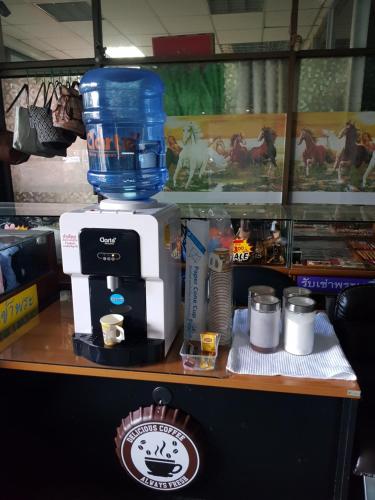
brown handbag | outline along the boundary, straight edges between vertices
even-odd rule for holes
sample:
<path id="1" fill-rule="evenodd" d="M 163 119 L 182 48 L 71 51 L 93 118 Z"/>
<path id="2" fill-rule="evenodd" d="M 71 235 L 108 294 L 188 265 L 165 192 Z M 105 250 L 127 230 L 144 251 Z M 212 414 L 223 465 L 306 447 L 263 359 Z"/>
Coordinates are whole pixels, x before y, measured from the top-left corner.
<path id="1" fill-rule="evenodd" d="M 30 155 L 17 150 L 12 147 L 13 143 L 13 132 L 6 130 L 2 130 L 0 133 L 0 161 L 13 165 L 17 165 L 25 162 L 29 159 Z"/>
<path id="2" fill-rule="evenodd" d="M 83 110 L 82 97 L 74 87 L 79 86 L 78 82 L 73 82 L 70 87 L 63 85 L 60 86 L 60 96 L 58 99 L 56 106 L 52 111 L 53 123 L 54 127 L 63 129 L 71 132 L 84 139 L 86 138 L 85 128 L 82 119 Z"/>

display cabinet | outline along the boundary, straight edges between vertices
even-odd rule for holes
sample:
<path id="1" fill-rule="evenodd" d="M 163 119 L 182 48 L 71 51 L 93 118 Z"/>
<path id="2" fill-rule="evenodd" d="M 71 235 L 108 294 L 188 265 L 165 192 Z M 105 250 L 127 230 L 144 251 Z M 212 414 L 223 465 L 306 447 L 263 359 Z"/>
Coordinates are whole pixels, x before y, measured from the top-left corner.
<path id="1" fill-rule="evenodd" d="M 207 219 L 210 243 L 209 248 L 231 245 L 234 264 L 243 266 L 252 265 L 270 266 L 295 277 L 299 284 L 306 286 L 319 278 L 324 276 L 322 292 L 327 289 L 339 290 L 340 286 L 332 284 L 325 286 L 325 279 L 329 277 L 344 278 L 346 285 L 375 279 L 375 206 L 297 204 L 285 207 L 277 204 L 195 204 L 180 204 L 183 229 L 188 219 Z M 59 257 L 59 217 L 62 213 L 85 205 L 51 204 L 2 203 L 0 207 L 0 227 L 8 226 L 38 228 L 46 228 L 54 230 L 58 259 Z"/>
<path id="2" fill-rule="evenodd" d="M 289 267 L 291 243 L 291 219 L 281 205 L 268 204 L 262 205 L 243 205 L 224 204 L 220 205 L 180 205 L 182 219 L 184 224 L 187 220 L 197 218 L 209 220 L 209 240 L 208 249 L 212 250 L 218 247 L 231 247 L 234 265 L 241 265 L 274 266 L 286 272 Z M 227 243 L 230 238 L 230 244 Z"/>
<path id="3" fill-rule="evenodd" d="M 38 312 L 57 298 L 59 290 L 57 275 L 57 268 L 54 238 L 52 231 L 0 229 L 0 348 L 9 343 L 9 338 L 15 330 L 35 316 Z"/>
<path id="4" fill-rule="evenodd" d="M 181 205 L 182 218 L 206 218 L 210 221 L 210 227 L 215 227 L 216 221 L 230 220 L 233 233 L 233 264 L 242 266 L 253 265 L 270 266 L 293 277 L 299 286 L 310 288 L 316 293 L 335 294 L 350 285 L 363 284 L 375 281 L 375 206 L 323 205 L 300 204 L 285 207 L 278 205 L 235 205 Z"/>
<path id="5" fill-rule="evenodd" d="M 2 294 L 10 293 L 23 285 L 31 283 L 41 276 L 48 273 L 51 268 L 51 261 L 50 257 L 51 249 L 54 254 L 54 246 L 52 233 L 45 231 L 32 231 L 0 230 L 0 300 Z"/>
<path id="6" fill-rule="evenodd" d="M 339 205 L 296 205 L 285 207 L 278 205 L 201 205 L 197 206 L 181 205 L 182 217 L 188 218 L 206 218 L 213 221 L 227 218 L 231 220 L 235 247 L 236 240 L 246 240 L 250 247 L 250 257 L 237 262 L 245 264 L 270 265 L 281 265 L 293 274 L 298 274 L 298 270 L 306 270 L 345 271 L 354 272 L 361 271 L 365 273 L 375 271 L 375 207 Z M 281 258 L 270 258 L 267 254 L 267 248 L 280 245 Z"/>
<path id="7" fill-rule="evenodd" d="M 292 229 L 293 236 L 292 245 L 292 268 L 296 270 L 301 267 L 306 267 L 312 269 L 323 269 L 327 270 L 334 269 L 353 271 L 375 271 L 375 210 L 371 207 L 336 207 L 332 210 L 330 206 L 326 206 L 324 209 L 294 208 L 293 212 Z"/>

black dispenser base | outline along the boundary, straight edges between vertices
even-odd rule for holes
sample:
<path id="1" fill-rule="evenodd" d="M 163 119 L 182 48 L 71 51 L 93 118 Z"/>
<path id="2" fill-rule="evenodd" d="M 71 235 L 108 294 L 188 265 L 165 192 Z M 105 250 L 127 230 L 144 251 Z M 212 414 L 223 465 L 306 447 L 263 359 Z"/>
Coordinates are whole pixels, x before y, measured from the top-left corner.
<path id="1" fill-rule="evenodd" d="M 108 347 L 104 345 L 102 336 L 93 334 L 79 334 L 75 333 L 73 337 L 73 343 L 74 353 L 96 363 L 109 366 L 120 367 L 126 367 L 139 364 L 149 364 L 158 362 L 164 359 L 164 340 L 150 339 L 144 339 L 136 341 L 127 339 L 112 347 Z"/>

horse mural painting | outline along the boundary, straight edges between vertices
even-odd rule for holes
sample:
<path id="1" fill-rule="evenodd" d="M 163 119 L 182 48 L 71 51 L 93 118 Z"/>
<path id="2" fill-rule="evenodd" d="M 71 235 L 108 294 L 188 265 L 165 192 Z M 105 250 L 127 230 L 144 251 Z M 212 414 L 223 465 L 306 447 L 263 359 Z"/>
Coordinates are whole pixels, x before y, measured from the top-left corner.
<path id="1" fill-rule="evenodd" d="M 311 130 L 303 128 L 298 141 L 298 145 L 301 145 L 304 140 L 306 147 L 302 155 L 305 167 L 306 177 L 308 177 L 309 173 L 310 167 L 315 166 L 322 166 L 328 163 L 334 163 L 334 155 L 329 149 L 322 145 L 316 144 L 316 139 Z"/>
<path id="2" fill-rule="evenodd" d="M 370 151 L 362 144 L 358 144 L 359 136 L 359 131 L 353 122 L 348 121 L 338 136 L 340 138 L 345 137 L 345 146 L 337 156 L 334 166 L 334 170 L 338 169 L 338 181 L 340 185 L 345 183 L 343 176 L 344 169 L 350 170 L 352 166 L 358 168 L 365 164 L 367 165 L 370 161 L 371 157 Z"/>
<path id="3" fill-rule="evenodd" d="M 196 171 L 199 170 L 199 177 L 201 177 L 205 171 L 209 159 L 209 155 L 207 145 L 200 143 L 201 132 L 199 126 L 192 122 L 190 122 L 184 127 L 182 140 L 183 144 L 183 148 L 179 155 L 177 166 L 173 178 L 173 186 L 176 187 L 177 179 L 182 168 L 189 168 L 189 175 L 185 187 L 186 190 L 191 182 Z"/>

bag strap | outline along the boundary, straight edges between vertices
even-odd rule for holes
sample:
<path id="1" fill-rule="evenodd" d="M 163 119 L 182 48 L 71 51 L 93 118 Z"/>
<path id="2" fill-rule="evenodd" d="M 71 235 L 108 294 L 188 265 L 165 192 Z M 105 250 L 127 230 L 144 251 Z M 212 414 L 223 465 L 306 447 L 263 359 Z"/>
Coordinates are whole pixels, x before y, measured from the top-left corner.
<path id="1" fill-rule="evenodd" d="M 60 89 L 60 93 L 61 95 L 61 82 L 57 81 L 56 81 L 54 85 L 52 84 L 53 89 L 49 100 L 47 102 L 47 95 L 46 98 L 46 102 L 45 106 L 49 109 L 51 108 L 52 101 L 54 96 L 55 96 L 57 101 L 60 100 L 56 91 L 57 87 L 59 87 Z"/>
<path id="2" fill-rule="evenodd" d="M 49 93 L 51 87 L 53 90 L 54 84 L 52 81 L 49 81 L 47 86 L 46 88 L 46 92 L 45 97 L 44 106 L 46 106 L 48 97 L 48 93 Z"/>
<path id="3" fill-rule="evenodd" d="M 45 103 L 47 91 L 46 86 L 44 81 L 43 81 L 40 86 L 33 104 L 35 106 L 38 100 L 40 93 L 42 90 L 43 88 L 43 102 L 45 106 Z"/>
<path id="4" fill-rule="evenodd" d="M 20 90 L 12 102 L 9 106 L 6 111 L 6 113 L 9 113 L 20 97 L 24 91 L 26 91 L 27 99 L 27 105 L 29 108 L 29 87 L 27 83 L 25 83 Z"/>

